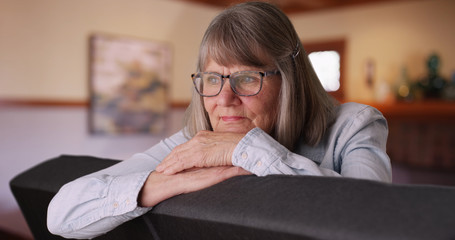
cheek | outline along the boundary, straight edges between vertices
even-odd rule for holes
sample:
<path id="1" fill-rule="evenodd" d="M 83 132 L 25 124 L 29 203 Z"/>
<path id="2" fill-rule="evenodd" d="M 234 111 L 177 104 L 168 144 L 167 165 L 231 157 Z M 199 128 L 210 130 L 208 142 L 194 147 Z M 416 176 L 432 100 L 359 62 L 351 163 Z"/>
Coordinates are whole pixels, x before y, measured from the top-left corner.
<path id="1" fill-rule="evenodd" d="M 263 125 L 263 127 L 268 128 L 269 132 L 273 128 L 276 121 L 277 115 L 279 111 L 279 104 L 280 100 L 279 95 L 279 86 L 277 87 L 274 86 L 270 91 L 267 91 L 260 95 L 258 101 L 257 101 L 259 105 L 257 108 L 261 110 L 257 112 L 258 116 L 259 124 Z"/>
<path id="2" fill-rule="evenodd" d="M 278 105 L 277 97 L 269 98 L 270 97 L 262 98 L 260 97 L 246 104 L 249 105 L 249 109 L 255 116 L 254 123 L 256 126 L 261 128 L 267 132 L 270 132 L 273 127 L 276 120 L 276 117 Z"/>
<path id="3" fill-rule="evenodd" d="M 203 100 L 203 104 L 205 109 L 209 115 L 210 119 L 212 119 L 212 115 L 214 111 L 215 107 L 215 103 L 214 98 L 204 98 Z"/>

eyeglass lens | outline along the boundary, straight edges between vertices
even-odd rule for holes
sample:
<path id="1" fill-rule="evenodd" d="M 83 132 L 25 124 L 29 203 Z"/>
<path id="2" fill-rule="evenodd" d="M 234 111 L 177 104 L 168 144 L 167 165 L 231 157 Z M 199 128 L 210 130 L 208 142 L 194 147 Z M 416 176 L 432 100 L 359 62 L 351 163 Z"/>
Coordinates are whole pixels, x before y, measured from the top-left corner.
<path id="1" fill-rule="evenodd" d="M 262 75 L 258 72 L 237 72 L 229 76 L 231 88 L 239 95 L 245 96 L 249 96 L 257 94 L 261 89 L 262 81 Z M 224 84 L 221 75 L 214 73 L 196 73 L 193 77 L 194 84 L 197 90 L 201 95 L 206 96 L 213 96 L 218 95 L 221 90 Z"/>

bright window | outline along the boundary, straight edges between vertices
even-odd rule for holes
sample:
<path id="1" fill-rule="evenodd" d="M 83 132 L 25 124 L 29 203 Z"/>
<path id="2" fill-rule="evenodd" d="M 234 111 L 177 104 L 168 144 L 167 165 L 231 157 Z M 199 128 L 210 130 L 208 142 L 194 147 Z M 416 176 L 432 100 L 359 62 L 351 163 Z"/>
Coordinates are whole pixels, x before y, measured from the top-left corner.
<path id="1" fill-rule="evenodd" d="M 310 61 L 311 61 L 314 69 L 324 88 L 327 92 L 331 92 L 336 91 L 340 88 L 340 56 L 338 52 L 334 51 L 317 51 L 309 54 Z"/>

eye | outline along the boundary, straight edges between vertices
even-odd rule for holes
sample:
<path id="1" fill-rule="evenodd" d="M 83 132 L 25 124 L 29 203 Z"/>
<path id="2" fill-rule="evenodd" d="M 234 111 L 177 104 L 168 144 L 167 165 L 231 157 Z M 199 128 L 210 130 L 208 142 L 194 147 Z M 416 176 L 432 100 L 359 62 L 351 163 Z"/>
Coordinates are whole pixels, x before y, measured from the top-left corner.
<path id="1" fill-rule="evenodd" d="M 239 84 L 255 84 L 260 82 L 260 78 L 256 76 L 250 75 L 241 75 L 236 77 L 236 82 Z"/>
<path id="2" fill-rule="evenodd" d="M 212 76 L 207 76 L 204 81 L 206 84 L 211 85 L 218 85 L 220 82 L 221 81 L 219 77 L 211 75 Z"/>

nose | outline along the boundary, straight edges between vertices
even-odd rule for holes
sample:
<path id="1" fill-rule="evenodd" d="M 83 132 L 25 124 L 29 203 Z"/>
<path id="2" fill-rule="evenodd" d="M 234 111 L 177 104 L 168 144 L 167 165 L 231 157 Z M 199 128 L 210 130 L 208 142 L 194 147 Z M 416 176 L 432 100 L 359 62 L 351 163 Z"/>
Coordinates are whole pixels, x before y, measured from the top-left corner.
<path id="1" fill-rule="evenodd" d="M 232 89 L 230 84 L 229 79 L 226 79 L 224 84 L 222 88 L 220 93 L 216 96 L 215 96 L 217 99 L 217 104 L 221 106 L 237 105 L 241 102 L 239 97 L 235 93 Z"/>

